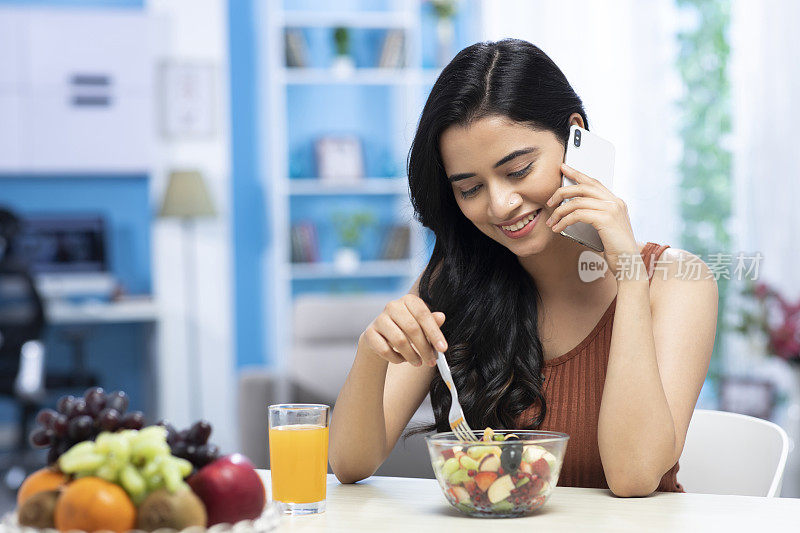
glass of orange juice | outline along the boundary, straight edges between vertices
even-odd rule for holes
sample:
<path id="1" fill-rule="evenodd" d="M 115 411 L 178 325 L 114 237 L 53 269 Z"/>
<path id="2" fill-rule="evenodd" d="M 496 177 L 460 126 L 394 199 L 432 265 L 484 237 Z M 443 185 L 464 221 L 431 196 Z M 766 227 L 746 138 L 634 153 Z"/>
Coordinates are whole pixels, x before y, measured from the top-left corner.
<path id="1" fill-rule="evenodd" d="M 311 514 L 324 512 L 326 494 L 328 442 L 330 407 L 322 404 L 278 404 L 269 406 L 269 442 L 272 498 L 279 506 L 283 513 L 294 515 Z"/>

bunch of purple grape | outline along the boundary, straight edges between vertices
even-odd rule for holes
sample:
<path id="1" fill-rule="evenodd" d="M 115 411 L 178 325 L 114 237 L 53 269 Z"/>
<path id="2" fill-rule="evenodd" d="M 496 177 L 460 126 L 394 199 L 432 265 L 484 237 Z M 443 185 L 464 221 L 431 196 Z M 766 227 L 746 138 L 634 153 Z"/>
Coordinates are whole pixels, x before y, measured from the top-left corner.
<path id="1" fill-rule="evenodd" d="M 215 460 L 219 457 L 219 447 L 208 442 L 213 428 L 208 421 L 204 420 L 197 421 L 188 428 L 179 431 L 166 420 L 162 420 L 157 424 L 167 428 L 167 442 L 171 449 L 172 455 L 189 460 L 195 468 L 199 469 Z"/>
<path id="2" fill-rule="evenodd" d="M 86 390 L 83 397 L 63 396 L 57 401 L 57 410 L 43 409 L 37 414 L 36 421 L 39 427 L 30 434 L 30 441 L 33 446 L 39 448 L 50 447 L 47 460 L 50 465 L 76 443 L 87 440 L 92 440 L 102 431 L 114 431 L 122 429 L 141 429 L 144 425 L 144 414 L 139 411 L 126 412 L 129 404 L 129 399 L 126 393 L 122 391 L 107 393 L 100 387 L 93 387 Z"/>

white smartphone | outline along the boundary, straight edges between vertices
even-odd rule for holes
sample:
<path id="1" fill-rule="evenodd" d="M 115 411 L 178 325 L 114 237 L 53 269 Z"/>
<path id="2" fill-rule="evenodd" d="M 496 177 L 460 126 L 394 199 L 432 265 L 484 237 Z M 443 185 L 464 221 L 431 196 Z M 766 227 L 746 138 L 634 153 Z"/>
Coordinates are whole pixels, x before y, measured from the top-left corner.
<path id="1" fill-rule="evenodd" d="M 615 148 L 612 143 L 591 132 L 576 125 L 572 125 L 565 153 L 564 163 L 576 170 L 603 183 L 608 189 L 612 189 L 615 158 Z M 576 223 L 566 227 L 561 234 L 595 250 L 600 252 L 604 251 L 604 246 L 596 229 L 590 224 L 582 222 Z M 576 182 L 562 174 L 562 186 L 577 184 Z M 563 203 L 571 199 L 565 199 Z"/>

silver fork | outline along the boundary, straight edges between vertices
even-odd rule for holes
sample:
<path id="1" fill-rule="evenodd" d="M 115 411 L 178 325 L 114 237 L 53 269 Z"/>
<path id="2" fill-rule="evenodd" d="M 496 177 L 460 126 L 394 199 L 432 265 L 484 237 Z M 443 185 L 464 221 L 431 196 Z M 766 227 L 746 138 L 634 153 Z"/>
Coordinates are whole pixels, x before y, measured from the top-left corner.
<path id="1" fill-rule="evenodd" d="M 448 388 L 450 392 L 452 400 L 448 418 L 449 424 L 455 435 L 459 440 L 470 441 L 477 441 L 478 439 L 467 423 L 462 409 L 458 400 L 457 392 L 453 382 L 450 369 L 443 353 L 437 351 L 437 366 L 444 382 Z"/>

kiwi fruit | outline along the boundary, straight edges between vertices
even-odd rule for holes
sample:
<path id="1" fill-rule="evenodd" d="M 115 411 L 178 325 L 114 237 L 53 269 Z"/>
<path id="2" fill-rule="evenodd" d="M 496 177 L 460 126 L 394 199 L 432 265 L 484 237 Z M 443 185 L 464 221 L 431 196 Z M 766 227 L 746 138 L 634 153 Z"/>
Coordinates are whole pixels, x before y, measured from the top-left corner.
<path id="1" fill-rule="evenodd" d="M 206 526 L 207 518 L 205 506 L 192 490 L 185 488 L 172 493 L 165 489 L 160 489 L 149 494 L 139 506 L 137 514 L 137 528 L 147 531 L 153 531 L 160 528 L 173 528 L 179 530 L 192 526 Z"/>
<path id="2" fill-rule="evenodd" d="M 54 528 L 54 513 L 57 501 L 60 494 L 61 493 L 57 490 L 39 492 L 28 498 L 18 510 L 18 520 L 20 525 L 37 528 Z"/>

